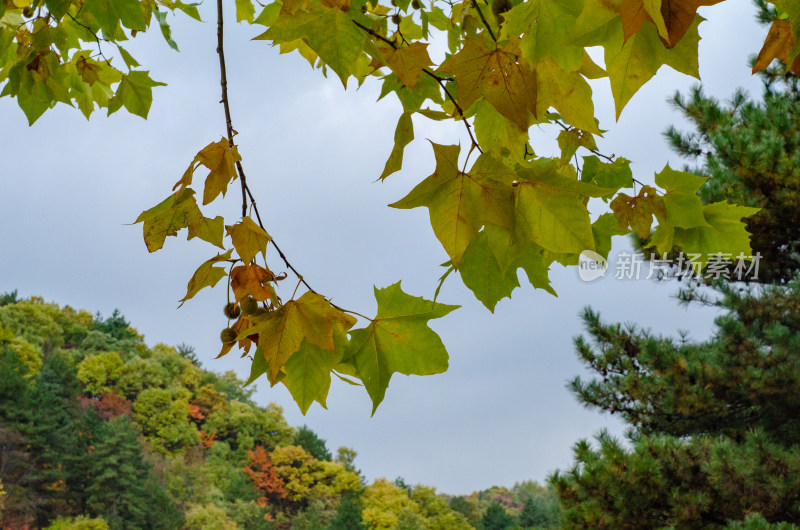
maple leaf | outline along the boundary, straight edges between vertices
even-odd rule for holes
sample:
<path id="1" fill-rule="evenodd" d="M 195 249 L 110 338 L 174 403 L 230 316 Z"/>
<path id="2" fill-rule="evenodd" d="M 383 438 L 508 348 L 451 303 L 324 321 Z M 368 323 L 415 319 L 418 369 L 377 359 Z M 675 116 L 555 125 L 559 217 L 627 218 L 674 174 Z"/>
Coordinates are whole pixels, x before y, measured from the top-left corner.
<path id="1" fill-rule="evenodd" d="M 712 6 L 723 0 L 622 0 L 617 10 L 621 17 L 626 39 L 639 32 L 644 22 L 648 20 L 656 25 L 659 35 L 666 46 L 671 49 L 679 42 L 693 24 L 697 15 L 697 8 L 704 6 Z"/>
<path id="2" fill-rule="evenodd" d="M 413 122 L 411 116 L 414 113 L 407 111 L 402 113 L 398 121 L 394 136 L 395 142 L 389 158 L 388 158 L 383 171 L 379 178 L 382 180 L 402 168 L 403 153 L 406 146 L 414 139 L 413 126 Z"/>
<path id="3" fill-rule="evenodd" d="M 531 68 L 527 61 L 519 56 L 519 39 L 510 40 L 505 46 L 491 50 L 481 38 L 467 38 L 462 49 L 443 63 L 436 71 L 454 75 L 458 84 L 458 101 L 465 110 L 481 97 L 491 104 L 502 114 L 523 129 L 527 129 L 529 122 L 528 112 L 535 117 L 537 113 L 537 85 L 536 74 Z"/>
<path id="4" fill-rule="evenodd" d="M 209 204 L 220 194 L 225 195 L 229 183 L 237 177 L 235 165 L 241 159 L 236 146 L 232 146 L 225 137 L 219 141 L 210 143 L 197 154 L 181 178 L 172 189 L 179 188 L 178 194 L 192 183 L 194 173 L 199 166 L 204 166 L 210 170 L 206 178 L 203 199 L 203 205 Z"/>
<path id="5" fill-rule="evenodd" d="M 413 88 L 417 85 L 418 78 L 423 69 L 434 64 L 431 60 L 427 50 L 428 43 L 414 42 L 408 46 L 401 48 L 381 48 L 380 52 L 387 65 L 398 77 L 401 82 L 408 87 Z"/>
<path id="6" fill-rule="evenodd" d="M 230 282 L 231 288 L 237 301 L 242 300 L 245 296 L 250 295 L 257 301 L 265 301 L 273 297 L 275 293 L 269 283 L 274 280 L 274 276 L 269 270 L 254 264 L 250 265 L 245 265 L 234 267 L 230 274 Z"/>
<path id="7" fill-rule="evenodd" d="M 539 63 L 536 70 L 538 83 L 538 115 L 544 114 L 550 106 L 555 108 L 564 118 L 568 123 L 580 129 L 596 134 L 601 134 L 594 115 L 591 88 L 583 76 L 576 72 L 566 72 L 550 59 L 546 58 Z"/>
<path id="8" fill-rule="evenodd" d="M 258 343 L 268 364 L 268 374 L 271 384 L 277 384 L 277 377 L 284 365 L 300 348 L 304 340 L 313 345 L 332 352 L 336 352 L 333 334 L 334 323 L 339 322 L 347 331 L 355 324 L 356 319 L 332 307 L 330 303 L 319 294 L 308 292 L 296 300 L 291 300 L 278 309 L 258 318 L 254 325 L 240 333 L 240 338 L 258 334 Z"/>
<path id="9" fill-rule="evenodd" d="M 373 403 L 373 414 L 384 397 L 393 373 L 408 375 L 430 375 L 445 372 L 448 366 L 448 356 L 440 338 L 428 325 L 429 320 L 442 317 L 459 307 L 432 302 L 403 292 L 399 282 L 383 289 L 375 288 L 375 295 L 378 305 L 377 315 L 367 328 L 350 330 L 351 341 L 343 357 L 352 361 Z"/>
<path id="10" fill-rule="evenodd" d="M 704 226 L 708 226 L 704 213 L 704 206 L 696 192 L 708 178 L 699 176 L 688 172 L 674 171 L 667 164 L 664 169 L 655 176 L 655 184 L 668 191 L 663 198 L 665 216 L 660 221 L 672 227 L 689 228 Z"/>
<path id="11" fill-rule="evenodd" d="M 656 189 L 649 186 L 642 186 L 637 196 L 631 197 L 623 193 L 618 194 L 610 204 L 620 228 L 626 229 L 629 227 L 643 239 L 649 237 L 654 215 L 665 217 L 666 211 L 663 199 L 658 196 Z"/>
<path id="12" fill-rule="evenodd" d="M 780 60 L 786 64 L 788 69 L 797 75 L 800 75 L 800 56 L 794 57 L 792 53 L 795 43 L 791 24 L 784 20 L 779 20 L 774 21 L 769 31 L 764 44 L 757 57 L 753 65 L 752 72 L 755 73 L 765 69 L 771 64 L 774 59 Z"/>
<path id="13" fill-rule="evenodd" d="M 187 293 L 184 298 L 180 300 L 180 307 L 188 300 L 195 296 L 200 290 L 206 287 L 214 287 L 222 277 L 228 276 L 226 270 L 220 267 L 214 267 L 213 265 L 222 261 L 231 259 L 232 250 L 228 250 L 227 252 L 219 254 L 203 263 L 194 273 L 188 284 Z"/>
<path id="14" fill-rule="evenodd" d="M 579 252 L 586 250 L 594 250 L 594 241 L 591 230 L 591 222 L 584 201 L 589 197 L 601 197 L 613 194 L 615 190 L 584 183 L 559 173 L 557 162 L 547 159 L 541 159 L 535 166 L 518 170 L 519 182 L 515 187 L 516 215 L 516 229 L 519 239 L 524 242 L 531 241 L 552 252 L 558 253 Z"/>
<path id="15" fill-rule="evenodd" d="M 261 253 L 266 258 L 267 246 L 271 238 L 264 229 L 259 226 L 249 217 L 243 217 L 241 222 L 231 226 L 226 226 L 226 232 L 231 238 L 233 245 L 242 261 L 247 264 L 253 262 L 257 254 Z"/>
<path id="16" fill-rule="evenodd" d="M 509 39 L 523 34 L 520 45 L 523 57 L 536 69 L 541 61 L 548 58 L 557 64 L 560 70 L 567 72 L 575 72 L 580 68 L 583 61 L 584 50 L 570 41 L 569 34 L 579 15 L 583 4 L 583 0 L 533 0 L 519 3 L 503 15 L 504 21 L 501 32 L 501 39 Z"/>
<path id="17" fill-rule="evenodd" d="M 143 226 L 144 239 L 150 253 L 162 248 L 167 236 L 176 236 L 178 231 L 183 228 L 189 228 L 189 238 L 198 237 L 224 249 L 222 241 L 224 222 L 220 215 L 214 219 L 205 218 L 197 205 L 194 196 L 194 190 L 187 188 L 180 192 L 172 195 L 154 207 L 140 214 L 134 224 L 142 222 Z"/>
<path id="18" fill-rule="evenodd" d="M 675 228 L 673 244 L 681 246 L 682 250 L 687 253 L 697 253 L 701 255 L 701 261 L 707 261 L 712 254 L 723 253 L 728 253 L 735 257 L 740 254 L 748 256 L 752 253 L 750 242 L 750 236 L 741 220 L 759 212 L 760 208 L 745 207 L 728 203 L 723 201 L 705 205 L 704 214 L 707 226 L 700 226 L 687 229 Z"/>
<path id="19" fill-rule="evenodd" d="M 674 227 L 668 224 L 659 224 L 651 239 L 659 251 L 663 253 L 671 250 L 674 245 L 678 245 L 685 254 L 698 254 L 700 263 L 707 262 L 710 256 L 720 253 L 729 254 L 734 258 L 740 254 L 747 256 L 751 255 L 750 236 L 741 220 L 746 217 L 756 214 L 761 209 L 735 205 L 723 201 L 705 205 L 703 211 L 705 226 L 697 226 L 689 228 Z"/>
<path id="20" fill-rule="evenodd" d="M 462 173 L 458 167 L 459 146 L 444 146 L 432 143 L 436 160 L 436 171 L 414 188 L 406 197 L 390 206 L 403 209 L 428 207 L 433 230 L 457 269 L 463 252 L 487 220 L 502 224 L 507 224 L 508 211 L 512 208 L 512 184 L 514 173 L 490 155 L 482 154 L 469 173 Z"/>
<path id="21" fill-rule="evenodd" d="M 331 371 L 342 357 L 342 353 L 319 347 L 303 339 L 299 348 L 288 360 L 283 367 L 286 375 L 281 381 L 285 385 L 300 408 L 301 412 L 305 415 L 312 403 L 317 400 L 325 409 L 327 395 L 331 382 Z"/>
<path id="22" fill-rule="evenodd" d="M 499 300 L 510 296 L 513 290 L 519 286 L 516 269 L 506 270 L 501 269 L 500 265 L 490 248 L 487 236 L 485 231 L 481 231 L 470 243 L 463 255 L 462 263 L 458 269 L 463 282 L 484 305 L 492 312 Z"/>
<path id="23" fill-rule="evenodd" d="M 321 2 L 313 4 L 309 2 L 308 9 L 298 9 L 293 13 L 282 13 L 272 26 L 254 40 L 270 40 L 277 44 L 287 43 L 301 39 L 337 74 L 345 87 L 349 76 L 354 74 L 357 62 L 367 44 L 368 35 L 357 27 L 347 13 L 340 9 L 324 6 Z"/>

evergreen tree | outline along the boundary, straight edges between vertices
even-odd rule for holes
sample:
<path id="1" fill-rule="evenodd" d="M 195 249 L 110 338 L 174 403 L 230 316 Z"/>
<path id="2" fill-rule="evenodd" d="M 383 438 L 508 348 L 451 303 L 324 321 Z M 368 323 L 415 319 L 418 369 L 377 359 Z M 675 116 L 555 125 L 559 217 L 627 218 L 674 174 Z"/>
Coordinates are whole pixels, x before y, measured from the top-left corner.
<path id="1" fill-rule="evenodd" d="M 63 353 L 53 353 L 46 358 L 42 368 L 29 392 L 26 407 L 26 421 L 20 425 L 20 431 L 27 441 L 30 453 L 35 458 L 38 476 L 46 501 L 37 515 L 37 523 L 42 527 L 48 521 L 58 516 L 80 515 L 82 505 L 82 492 L 70 490 L 69 485 L 71 476 L 85 455 L 85 445 L 81 435 L 81 409 L 77 398 L 80 388 L 75 369 Z"/>
<path id="2" fill-rule="evenodd" d="M 575 446 L 576 465 L 551 477 L 561 501 L 565 528 L 633 529 L 666 527 L 776 529 L 800 522 L 800 371 L 800 267 L 799 168 L 800 93 L 795 76 L 777 75 L 777 68 L 766 73 L 764 101 L 755 103 L 739 92 L 725 105 L 695 89 L 688 100 L 678 96 L 673 101 L 695 125 L 696 132 L 682 135 L 672 128 L 666 135 L 680 154 L 701 161 L 697 171 L 710 177 L 699 193 L 705 202 L 725 200 L 764 208 L 748 222 L 754 250 L 762 255 L 758 284 L 748 288 L 727 281 L 693 282 L 678 295 L 681 302 L 710 304 L 723 310 L 712 338 L 702 343 L 659 337 L 633 326 L 605 325 L 591 309 L 584 312 L 584 323 L 592 340 L 575 339 L 579 358 L 595 373 L 592 379 L 576 378 L 569 387 L 584 405 L 618 415 L 629 424 L 630 450 L 606 433 L 599 434 L 595 446 L 583 440 Z M 768 21 L 772 15 L 761 1 L 761 18 Z"/>
<path id="3" fill-rule="evenodd" d="M 183 517 L 164 489 L 155 479 L 143 458 L 142 448 L 137 441 L 137 432 L 126 416 L 120 416 L 104 424 L 91 455 L 90 471 L 92 479 L 87 488 L 87 504 L 91 512 L 107 521 L 111 530 L 144 528 L 157 529 L 170 529 L 180 527 Z"/>
<path id="4" fill-rule="evenodd" d="M 302 447 L 308 453 L 318 460 L 331 461 L 333 457 L 327 448 L 325 440 L 319 438 L 316 433 L 305 425 L 304 425 L 297 430 L 292 444 Z"/>
<path id="5" fill-rule="evenodd" d="M 481 519 L 481 523 L 484 530 L 504 530 L 512 527 L 514 523 L 514 520 L 499 503 L 493 501 L 486 510 Z"/>
<path id="6" fill-rule="evenodd" d="M 339 504 L 335 513 L 328 523 L 326 530 L 366 530 L 366 526 L 362 517 L 362 508 L 359 495 L 351 489 L 342 494 Z"/>

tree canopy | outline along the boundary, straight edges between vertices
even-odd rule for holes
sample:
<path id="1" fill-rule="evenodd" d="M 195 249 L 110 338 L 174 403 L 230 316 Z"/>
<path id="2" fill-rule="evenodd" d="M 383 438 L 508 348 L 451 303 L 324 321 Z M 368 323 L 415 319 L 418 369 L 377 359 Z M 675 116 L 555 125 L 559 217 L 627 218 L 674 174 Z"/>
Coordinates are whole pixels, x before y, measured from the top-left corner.
<path id="1" fill-rule="evenodd" d="M 750 237 L 741 220 L 756 213 L 758 208 L 729 202 L 727 195 L 704 203 L 695 195 L 705 180 L 667 167 L 655 177 L 655 187 L 642 185 L 631 173 L 628 160 L 602 154 L 597 143 L 603 132 L 594 112 L 590 80 L 608 79 L 618 116 L 638 90 L 663 66 L 698 77 L 699 7 L 723 1 L 562 0 L 418 1 L 315 0 L 260 2 L 236 0 L 236 20 L 257 29 L 256 41 L 266 41 L 284 53 L 295 52 L 324 73 L 334 73 L 344 84 L 380 83 L 383 97 L 394 95 L 402 105 L 393 148 L 380 179 L 386 179 L 402 167 L 404 149 L 414 138 L 414 119 L 461 123 L 468 142 L 464 146 L 431 144 L 437 169 L 391 206 L 402 209 L 428 207 L 431 225 L 447 257 L 442 281 L 458 272 L 462 281 L 489 310 L 519 286 L 517 271 L 523 269 L 533 287 L 555 293 L 547 274 L 553 263 L 575 265 L 584 250 L 606 258 L 612 235 L 636 232 L 662 253 L 676 249 L 701 256 L 701 267 L 716 254 L 751 257 Z M 147 250 L 154 252 L 182 230 L 218 248 L 192 275 L 182 302 L 226 278 L 229 303 L 220 356 L 236 346 L 253 357 L 252 379 L 265 375 L 271 384 L 284 383 L 304 413 L 315 401 L 325 406 L 332 375 L 364 386 L 375 408 L 381 403 L 393 374 L 426 375 L 445 372 L 449 361 L 443 343 L 427 324 L 456 308 L 403 292 L 399 283 L 374 290 L 379 310 L 372 318 L 330 302 L 293 264 L 264 225 L 237 146 L 225 63 L 223 3 L 217 0 L 219 75 L 226 120 L 220 136 L 198 151 L 165 200 L 140 215 Z M 99 109 L 147 117 L 155 88 L 162 85 L 125 49 L 126 41 L 157 24 L 168 45 L 177 50 L 167 17 L 174 12 L 199 20 L 197 5 L 172 0 L 103 2 L 15 0 L 0 6 L 0 95 L 14 97 L 31 124 L 58 102 L 77 107 L 87 118 Z M 774 0 L 770 32 L 754 68 L 765 69 L 777 58 L 793 69 L 799 51 L 796 5 L 788 0 Z M 224 198 L 236 179 L 241 190 L 241 218 L 205 217 L 204 207 Z M 557 138 L 561 154 L 552 158 L 537 156 L 527 133 L 534 124 Z M 447 51 L 436 52 L 428 46 L 433 34 L 447 36 Z M 603 59 L 591 50 L 601 46 Z"/>

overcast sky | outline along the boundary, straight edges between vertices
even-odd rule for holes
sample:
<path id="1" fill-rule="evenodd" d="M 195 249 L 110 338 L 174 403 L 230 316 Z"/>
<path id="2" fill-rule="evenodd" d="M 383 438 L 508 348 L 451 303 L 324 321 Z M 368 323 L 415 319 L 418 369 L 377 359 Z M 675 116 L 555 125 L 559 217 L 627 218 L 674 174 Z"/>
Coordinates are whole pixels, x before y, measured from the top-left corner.
<path id="1" fill-rule="evenodd" d="M 106 315 L 118 307 L 152 345 L 186 343 L 195 346 L 205 368 L 220 372 L 232 369 L 245 379 L 250 363 L 234 353 L 218 361 L 219 332 L 227 323 L 221 311 L 226 299 L 224 287 L 204 291 L 180 309 L 175 309 L 195 268 L 217 252 L 205 242 L 169 238 L 163 250 L 148 255 L 139 225 L 129 226 L 139 213 L 163 200 L 198 150 L 225 133 L 219 93 L 213 1 L 201 7 L 205 23 L 172 17 L 180 54 L 168 49 L 155 28 L 128 47 L 155 79 L 169 84 L 154 91 L 155 100 L 148 121 L 121 112 L 109 118 L 99 114 L 87 122 L 78 111 L 60 104 L 30 128 L 15 100 L 0 99 L 0 141 L 5 155 L 0 190 L 0 292 L 13 290 Z M 676 285 L 608 278 L 588 284 L 579 280 L 576 269 L 554 268 L 550 275 L 559 298 L 526 286 L 489 313 L 454 276 L 443 287 L 439 300 L 464 307 L 432 324 L 450 351 L 450 370 L 443 375 L 424 377 L 395 376 L 374 418 L 366 392 L 334 380 L 326 411 L 315 404 L 304 418 L 283 386 L 258 385 L 258 403 L 278 402 L 292 425 L 307 423 L 334 449 L 343 444 L 358 450 L 357 464 L 369 478 L 403 476 L 408 483 L 423 483 L 457 494 L 528 479 L 543 481 L 552 470 L 570 466 L 572 444 L 605 428 L 622 434 L 623 426 L 610 417 L 582 409 L 564 385 L 581 370 L 571 342 L 581 331 L 578 313 L 589 304 L 608 321 L 632 322 L 670 336 L 687 329 L 693 339 L 704 339 L 712 332 L 713 311 L 678 307 L 672 298 Z M 345 91 L 336 76 L 326 79 L 297 54 L 281 56 L 264 41 L 249 42 L 257 29 L 228 23 L 226 48 L 232 113 L 243 163 L 268 230 L 313 287 L 344 307 L 374 315 L 373 284 L 382 287 L 402 279 L 405 292 L 431 298 L 446 255 L 432 233 L 426 209 L 396 210 L 387 207 L 433 171 L 434 159 L 426 138 L 443 144 L 465 143 L 461 127 L 415 119 L 416 141 L 407 149 L 403 172 L 375 184 L 391 148 L 400 106 L 393 98 L 375 102 L 381 86 L 376 81 Z M 677 90 L 687 90 L 695 81 L 666 67 L 632 99 L 616 124 L 607 80 L 594 83 L 596 109 L 606 135 L 600 150 L 630 158 L 636 179 L 647 182 L 668 162 L 681 166 L 660 135 L 668 125 L 684 123 L 664 101 Z M 750 77 L 746 58 L 757 52 L 767 30 L 756 25 L 749 0 L 730 0 L 700 12 L 710 21 L 701 24 L 700 69 L 707 92 L 724 99 L 740 86 L 758 96 L 761 84 Z M 209 212 L 232 221 L 238 215 L 239 199 L 234 188 L 226 201 Z M 534 147 L 539 154 L 552 154 L 553 141 L 537 133 Z M 615 253 L 628 248 L 625 238 L 615 238 Z M 272 269 L 282 271 L 282 264 L 272 258 Z"/>

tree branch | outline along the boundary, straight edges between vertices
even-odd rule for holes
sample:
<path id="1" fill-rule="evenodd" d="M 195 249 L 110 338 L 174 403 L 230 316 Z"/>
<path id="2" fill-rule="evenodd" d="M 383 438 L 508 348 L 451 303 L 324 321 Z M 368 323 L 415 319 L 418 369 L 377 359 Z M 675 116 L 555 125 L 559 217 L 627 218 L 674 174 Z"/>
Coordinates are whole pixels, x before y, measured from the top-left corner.
<path id="1" fill-rule="evenodd" d="M 439 85 L 444 92 L 448 99 L 452 102 L 459 117 L 464 123 L 473 146 L 481 153 L 484 153 L 475 138 L 472 131 L 472 127 L 468 121 L 463 110 L 454 97 L 447 88 L 445 84 L 446 79 L 438 75 L 429 69 L 425 67 L 422 72 L 434 79 Z M 392 47 L 394 49 L 398 48 L 396 44 L 386 37 L 354 20 L 353 23 L 367 33 Z"/>
<path id="2" fill-rule="evenodd" d="M 497 43 L 497 39 L 494 33 L 485 17 L 476 0 L 472 0 L 472 7 L 474 7 L 478 13 L 480 18 L 487 30 L 493 41 Z"/>
<path id="3" fill-rule="evenodd" d="M 233 146 L 233 138 L 236 133 L 232 124 L 227 88 L 227 77 L 224 50 L 224 24 L 222 0 L 217 0 L 217 35 L 218 41 L 217 52 L 219 57 L 221 96 L 221 100 L 224 110 L 229 144 Z M 237 161 L 236 166 L 242 189 L 242 217 L 247 216 L 247 205 L 249 199 L 258 224 L 266 233 L 266 229 L 261 218 L 255 199 L 248 185 L 241 161 Z M 302 283 L 311 293 L 318 294 L 291 263 L 273 238 L 270 238 L 270 242 L 286 266 L 298 279 L 298 285 Z M 345 309 L 329 301 L 331 307 L 343 312 L 353 314 L 371 321 L 370 318 L 350 310 Z"/>

